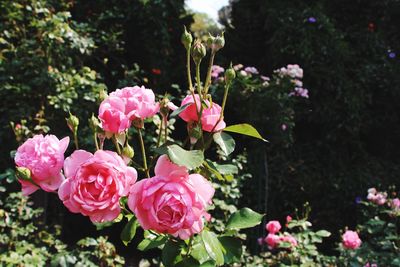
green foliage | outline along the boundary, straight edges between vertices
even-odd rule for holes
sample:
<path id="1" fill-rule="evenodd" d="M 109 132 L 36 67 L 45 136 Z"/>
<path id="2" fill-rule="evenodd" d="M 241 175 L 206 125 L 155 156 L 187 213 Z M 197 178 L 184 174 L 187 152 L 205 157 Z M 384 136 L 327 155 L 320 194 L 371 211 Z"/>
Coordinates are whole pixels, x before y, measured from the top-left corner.
<path id="1" fill-rule="evenodd" d="M 400 266 L 398 258 L 400 251 L 400 235 L 399 231 L 400 227 L 400 209 L 397 207 L 392 205 L 392 198 L 388 198 L 382 206 L 369 201 L 361 202 L 362 222 L 355 227 L 359 233 L 362 243 L 361 247 L 355 250 L 349 250 L 340 245 L 339 250 L 341 254 L 339 259 L 342 266 L 363 266 L 367 263 L 385 266 Z M 396 195 L 394 190 L 391 195 Z"/>
<path id="2" fill-rule="evenodd" d="M 6 194 L 2 195 L 0 202 L 0 265 L 3 266 L 76 266 L 122 266 L 125 260 L 117 254 L 114 246 L 103 237 L 82 239 L 78 242 L 76 247 L 72 249 L 58 239 L 61 231 L 59 225 L 52 228 L 46 227 L 40 223 L 43 210 L 33 208 L 32 203 L 20 193 L 11 193 L 5 198 Z"/>
<path id="3" fill-rule="evenodd" d="M 239 229 L 250 228 L 260 224 L 264 215 L 255 212 L 248 208 L 243 208 L 232 214 L 227 223 L 227 229 Z"/>

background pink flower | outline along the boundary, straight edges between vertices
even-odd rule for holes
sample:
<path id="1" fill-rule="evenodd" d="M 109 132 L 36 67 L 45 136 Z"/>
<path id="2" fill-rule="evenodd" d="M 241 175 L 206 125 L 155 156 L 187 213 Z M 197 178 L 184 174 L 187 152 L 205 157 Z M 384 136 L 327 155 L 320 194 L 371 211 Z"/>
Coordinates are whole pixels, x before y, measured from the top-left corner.
<path id="1" fill-rule="evenodd" d="M 22 186 L 22 191 L 24 195 L 28 195 L 34 192 L 40 188 L 48 192 L 56 191 L 64 180 L 61 170 L 64 162 L 64 155 L 69 143 L 69 137 L 66 137 L 60 140 L 54 135 L 36 135 L 32 138 L 30 138 L 18 148 L 15 157 L 15 164 L 19 167 L 25 167 L 31 171 L 31 179 L 36 185 L 28 181 L 23 180 L 19 180 Z"/>
<path id="2" fill-rule="evenodd" d="M 137 177 L 137 173 L 135 169 L 127 166 L 119 155 L 114 152 L 99 150 L 93 154 L 83 150 L 76 150 L 72 155 L 65 160 L 64 167 L 64 172 L 67 179 L 61 185 L 58 192 L 59 197 L 70 211 L 74 213 L 79 213 L 90 217 L 91 222 L 101 222 L 112 221 L 119 215 L 120 211 L 119 202 L 120 198 L 127 195 L 131 187 L 136 181 Z"/>
<path id="3" fill-rule="evenodd" d="M 218 104 L 214 103 L 211 104 L 208 100 L 204 100 L 208 107 L 203 109 L 201 120 L 203 130 L 209 132 L 215 132 L 223 130 L 226 126 L 226 123 L 222 120 L 218 122 L 221 114 L 221 108 Z M 184 121 L 189 122 L 199 122 L 197 111 L 200 107 L 200 99 L 198 94 L 195 94 L 197 109 L 192 95 L 189 95 L 184 98 L 181 104 L 183 106 L 189 103 L 193 103 L 182 112 L 179 115 Z"/>
<path id="4" fill-rule="evenodd" d="M 271 249 L 276 248 L 278 245 L 280 241 L 280 237 L 277 235 L 271 233 L 269 234 L 268 234 L 264 241 L 265 241 L 265 242 L 268 246 Z"/>
<path id="5" fill-rule="evenodd" d="M 280 225 L 279 221 L 273 220 L 275 221 L 269 221 L 266 225 L 266 229 L 269 233 L 274 234 L 280 231 L 281 227 L 281 223 Z"/>
<path id="6" fill-rule="evenodd" d="M 167 233 L 183 239 L 187 239 L 194 234 L 200 232 L 203 228 L 203 218 L 210 219 L 209 215 L 205 210 L 214 195 L 214 189 L 209 181 L 199 174 L 188 174 L 188 170 L 184 167 L 177 166 L 170 161 L 165 154 L 159 158 L 155 167 L 155 176 L 151 178 L 145 179 L 140 181 L 133 186 L 129 195 L 128 204 L 129 208 L 134 212 L 140 224 L 145 230 L 150 229 L 160 233 Z"/>
<path id="7" fill-rule="evenodd" d="M 342 243 L 345 248 L 350 249 L 356 249 L 360 246 L 362 242 L 357 233 L 357 232 L 349 230 L 348 230 L 343 234 L 342 239 Z"/>

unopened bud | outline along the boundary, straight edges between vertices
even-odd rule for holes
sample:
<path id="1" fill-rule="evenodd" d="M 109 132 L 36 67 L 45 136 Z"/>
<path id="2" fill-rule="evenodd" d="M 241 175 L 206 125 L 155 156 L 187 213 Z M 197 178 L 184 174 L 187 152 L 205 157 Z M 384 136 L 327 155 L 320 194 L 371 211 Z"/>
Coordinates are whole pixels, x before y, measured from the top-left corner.
<path id="1" fill-rule="evenodd" d="M 200 64 L 201 61 L 204 56 L 205 58 L 206 52 L 206 47 L 202 44 L 200 40 L 195 40 L 197 41 L 193 44 L 191 54 L 194 61 L 196 65 Z"/>
<path id="2" fill-rule="evenodd" d="M 140 118 L 137 118 L 133 120 L 132 123 L 134 127 L 138 129 L 142 129 L 144 126 L 144 120 Z"/>
<path id="3" fill-rule="evenodd" d="M 108 97 L 108 95 L 105 89 L 103 88 L 102 88 L 99 93 L 99 101 L 102 101 Z"/>
<path id="4" fill-rule="evenodd" d="M 76 133 L 78 128 L 79 123 L 79 119 L 75 116 L 70 113 L 69 114 L 69 118 L 66 118 L 67 124 L 70 129 L 73 133 Z"/>
<path id="5" fill-rule="evenodd" d="M 232 63 L 229 68 L 225 71 L 225 80 L 226 84 L 227 84 L 231 83 L 234 78 L 235 80 L 236 75 L 235 71 L 232 67 Z"/>
<path id="6" fill-rule="evenodd" d="M 207 47 L 211 49 L 212 49 L 215 39 L 216 38 L 209 33 L 209 34 L 207 38 Z"/>
<path id="7" fill-rule="evenodd" d="M 222 48 L 223 48 L 225 44 L 224 33 L 221 34 L 223 35 L 215 37 L 213 44 L 212 49 L 216 52 Z"/>
<path id="8" fill-rule="evenodd" d="M 100 122 L 97 117 L 93 116 L 95 115 L 93 113 L 90 119 L 89 117 L 89 127 L 93 130 L 91 131 L 97 132 L 97 130 L 100 124 Z"/>
<path id="9" fill-rule="evenodd" d="M 225 43 L 224 35 L 223 32 L 221 36 L 214 37 L 210 33 L 207 40 L 207 47 L 211 49 L 213 53 L 217 52 L 219 50 L 224 47 Z"/>
<path id="10" fill-rule="evenodd" d="M 191 43 L 192 45 L 193 38 L 190 32 L 187 31 L 186 26 L 184 26 L 184 32 L 181 37 L 181 41 L 184 46 L 187 49 L 185 50 L 189 50 L 191 47 Z"/>
<path id="11" fill-rule="evenodd" d="M 167 117 L 169 113 L 170 109 L 169 106 L 169 102 L 170 102 L 168 98 L 166 97 L 165 97 L 161 100 L 160 107 L 160 113 L 162 116 L 163 117 Z"/>
<path id="12" fill-rule="evenodd" d="M 31 174 L 30 170 L 24 167 L 17 167 L 16 170 L 16 174 L 19 179 L 23 180 L 27 180 L 27 181 L 31 180 Z"/>
<path id="13" fill-rule="evenodd" d="M 122 152 L 122 156 L 126 157 L 127 158 L 132 159 L 134 156 L 134 151 L 132 147 L 127 143 L 125 147 L 123 148 Z"/>

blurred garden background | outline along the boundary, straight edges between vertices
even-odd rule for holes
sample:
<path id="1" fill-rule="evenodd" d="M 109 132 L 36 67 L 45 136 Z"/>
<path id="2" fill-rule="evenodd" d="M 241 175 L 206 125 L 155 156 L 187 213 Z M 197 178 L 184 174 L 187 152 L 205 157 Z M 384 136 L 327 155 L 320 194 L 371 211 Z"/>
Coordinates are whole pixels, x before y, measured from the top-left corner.
<path id="1" fill-rule="evenodd" d="M 15 180 L 13 156 L 18 145 L 34 133 L 52 133 L 60 137 L 72 136 L 65 121 L 69 111 L 81 118 L 79 141 L 83 147 L 92 148 L 91 132 L 87 121 L 92 114 L 97 114 L 100 94 L 130 85 L 143 85 L 154 90 L 160 98 L 167 93 L 172 101 L 187 92 L 185 69 L 185 50 L 180 41 L 184 25 L 200 39 L 206 38 L 208 33 L 217 34 L 224 32 L 226 44 L 213 63 L 227 69 L 231 61 L 239 73 L 227 102 L 226 124 L 249 122 L 270 142 L 264 144 L 246 137 L 237 138 L 237 149 L 232 156 L 241 171 L 219 192 L 227 198 L 215 204 L 230 209 L 229 205 L 246 206 L 266 215 L 265 220 L 276 219 L 284 221 L 287 215 L 295 216 L 296 210 L 302 211 L 306 202 L 311 209 L 308 219 L 315 229 L 326 229 L 333 234 L 319 249 L 327 255 L 337 256 L 336 244 L 340 239 L 339 229 L 355 227 L 363 215 L 358 211 L 356 198 L 365 198 L 369 187 L 385 189 L 399 185 L 400 163 L 400 1 L 396 0 L 330 0 L 231 0 L 224 3 L 214 15 L 191 9 L 203 1 L 165 0 L 1 0 L 0 8 L 0 155 L 1 209 L 7 210 L 10 193 L 20 191 L 20 184 Z M 116 253 L 125 258 L 125 266 L 136 266 L 141 259 L 156 257 L 157 251 L 139 252 L 135 240 L 125 247 L 119 238 L 123 225 L 115 224 L 98 230 L 86 217 L 69 213 L 55 195 L 38 191 L 30 197 L 35 208 L 43 208 L 42 214 L 27 212 L 20 220 L 37 216 L 38 228 L 55 234 L 62 244 L 76 249 L 78 240 L 88 237 L 106 236 L 116 248 L 104 249 L 103 264 L 117 260 Z M 302 87 L 308 90 L 307 97 L 291 98 L 266 85 L 276 72 L 289 64 L 298 64 L 303 70 Z M 248 253 L 256 254 L 265 249 L 257 245 L 257 238 L 266 235 L 262 226 L 247 232 Z M 37 247 L 46 247 L 57 250 L 61 244 L 37 234 L 32 242 Z M 210 90 L 217 100 L 222 98 L 223 91 L 216 81 Z M 99 246 L 100 239 L 82 241 L 80 247 Z M 83 251 L 69 253 L 78 257 L 91 257 Z M 15 194 L 12 199 L 19 205 L 27 205 Z M 11 235 L 0 231 L 3 243 Z M 147 136 L 146 142 L 151 143 L 156 136 Z M 0 244 L 0 253 L 8 248 Z"/>

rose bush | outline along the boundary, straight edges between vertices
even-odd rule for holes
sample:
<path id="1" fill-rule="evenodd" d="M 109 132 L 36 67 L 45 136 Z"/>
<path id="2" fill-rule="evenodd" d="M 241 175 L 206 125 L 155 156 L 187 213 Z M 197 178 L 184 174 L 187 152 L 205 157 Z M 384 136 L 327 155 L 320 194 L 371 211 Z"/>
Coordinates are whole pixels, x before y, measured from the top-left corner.
<path id="1" fill-rule="evenodd" d="M 241 259 L 241 241 L 238 237 L 240 229 L 253 227 L 261 223 L 263 215 L 246 208 L 232 212 L 224 228 L 215 231 L 209 212 L 216 186 L 223 181 L 231 179 L 237 172 L 237 167 L 227 164 L 221 164 L 205 159 L 205 153 L 214 143 L 217 150 L 227 156 L 234 151 L 234 139 L 227 132 L 250 136 L 265 141 L 254 127 L 245 123 L 227 126 L 224 120 L 224 111 L 230 86 L 236 75 L 232 67 L 227 68 L 224 79 L 225 83 L 224 96 L 220 106 L 208 92 L 210 86 L 213 69 L 213 60 L 217 51 L 224 47 L 224 36 L 210 36 L 207 45 L 211 52 L 210 60 L 205 81 L 200 80 L 200 64 L 206 53 L 206 46 L 199 41 L 193 42 L 191 34 L 185 31 L 182 38 L 187 55 L 187 72 L 189 93 L 182 101 L 179 108 L 166 97 L 156 101 L 154 91 L 143 86 L 125 87 L 106 95 L 103 91 L 97 119 L 94 115 L 89 119 L 89 125 L 92 130 L 96 151 L 93 153 L 79 148 L 79 118 L 71 113 L 66 120 L 74 138 L 75 150 L 64 161 L 64 155 L 70 139 L 65 138 L 60 141 L 54 136 L 37 136 L 27 141 L 19 148 L 15 158 L 17 174 L 25 192 L 31 193 L 40 187 L 46 191 L 58 191 L 59 198 L 71 213 L 80 213 L 100 227 L 127 220 L 120 237 L 125 244 L 131 242 L 136 233 L 136 227 L 141 226 L 144 231 L 144 238 L 138 245 L 140 251 L 158 247 L 162 248 L 162 262 L 164 266 L 199 266 L 205 264 L 214 266 L 232 263 Z M 169 128 L 170 118 L 179 117 L 187 123 L 188 136 L 184 142 L 171 139 Z M 156 145 L 149 147 L 144 143 L 145 123 L 151 121 L 158 112 L 161 117 Z M 130 146 L 132 133 L 138 136 L 141 158 L 137 158 L 134 146 Z M 191 56 L 195 64 L 196 81 L 193 87 L 191 73 Z M 285 235 L 282 242 L 294 243 L 293 238 Z M 116 152 L 104 149 L 110 147 L 111 140 Z M 149 158 L 148 151 L 155 152 Z M 229 256 L 233 252 L 235 257 Z"/>

